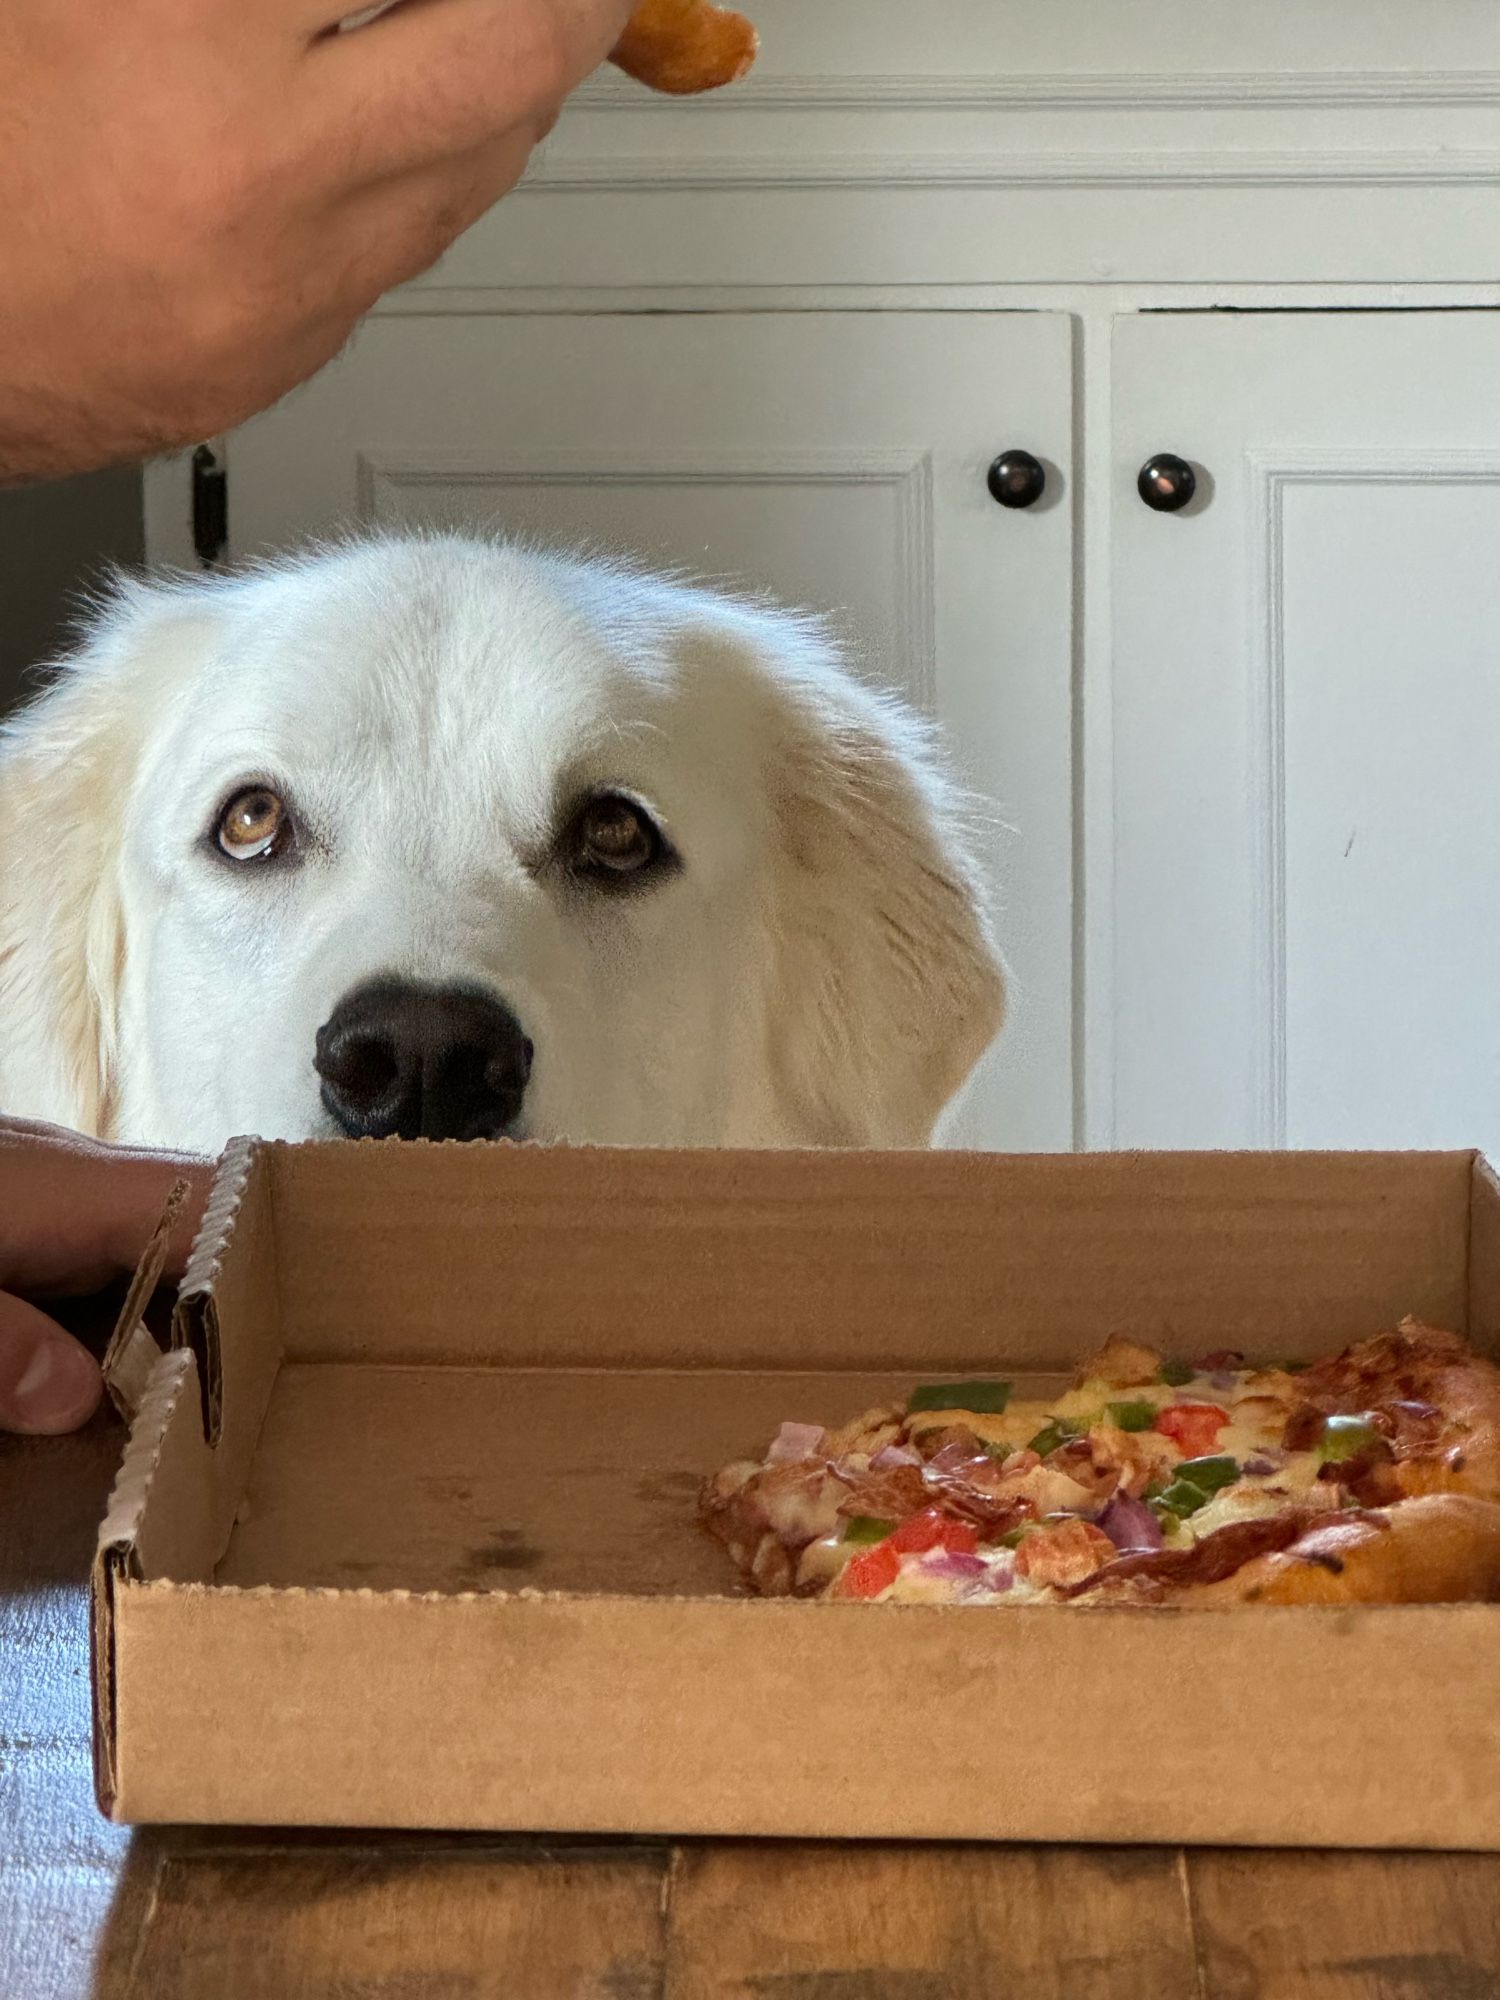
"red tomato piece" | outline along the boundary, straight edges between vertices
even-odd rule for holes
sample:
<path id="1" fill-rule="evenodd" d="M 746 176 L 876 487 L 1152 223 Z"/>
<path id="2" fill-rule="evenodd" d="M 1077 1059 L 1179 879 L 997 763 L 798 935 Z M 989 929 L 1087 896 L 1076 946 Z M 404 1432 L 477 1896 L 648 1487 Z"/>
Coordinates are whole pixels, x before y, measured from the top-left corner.
<path id="1" fill-rule="evenodd" d="M 1204 1403 L 1181 1403 L 1164 1407 L 1157 1416 L 1154 1428 L 1174 1442 L 1185 1459 L 1212 1455 L 1220 1429 L 1229 1422 L 1228 1413 L 1218 1406 Z"/>
<path id="2" fill-rule="evenodd" d="M 901 1555 L 892 1545 L 892 1538 L 888 1538 L 848 1562 L 836 1580 L 830 1595 L 850 1599 L 869 1599 L 875 1597 L 896 1579 L 900 1569 Z"/>
<path id="3" fill-rule="evenodd" d="M 887 1539 L 884 1545 L 903 1553 L 921 1553 L 940 1548 L 951 1552 L 978 1553 L 978 1536 L 972 1526 L 945 1515 L 939 1509 L 926 1509 L 902 1522 Z"/>

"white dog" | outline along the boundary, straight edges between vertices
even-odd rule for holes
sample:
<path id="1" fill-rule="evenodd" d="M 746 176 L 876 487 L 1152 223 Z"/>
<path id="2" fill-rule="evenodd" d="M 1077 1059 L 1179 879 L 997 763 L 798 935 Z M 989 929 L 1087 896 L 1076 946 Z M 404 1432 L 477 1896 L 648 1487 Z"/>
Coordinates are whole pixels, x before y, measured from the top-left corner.
<path id="1" fill-rule="evenodd" d="M 121 585 L 56 683 L 0 739 L 0 1109 L 134 1142 L 216 1151 L 231 1134 L 497 1136 L 684 1145 L 920 1145 L 1001 1025 L 1004 989 L 953 792 L 916 720 L 854 679 L 810 621 L 603 566 L 452 535 L 359 540 L 223 580 Z"/>

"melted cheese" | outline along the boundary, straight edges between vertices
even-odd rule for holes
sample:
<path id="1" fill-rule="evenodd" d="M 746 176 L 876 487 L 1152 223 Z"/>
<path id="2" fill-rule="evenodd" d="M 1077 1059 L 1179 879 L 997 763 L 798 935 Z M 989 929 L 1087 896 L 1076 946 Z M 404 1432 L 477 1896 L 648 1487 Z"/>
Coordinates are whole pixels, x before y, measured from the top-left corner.
<path id="1" fill-rule="evenodd" d="M 921 1411 L 912 1414 L 907 1420 L 908 1433 L 914 1439 L 934 1430 L 960 1425 L 970 1430 L 986 1444 L 1010 1444 L 1019 1450 L 1049 1422 L 1053 1406 L 1037 1401 L 1012 1402 L 1002 1413 L 972 1412 L 961 1409 Z"/>
<path id="2" fill-rule="evenodd" d="M 915 1440 L 937 1429 L 962 1425 L 987 1445 L 1021 1448 L 1058 1417 L 1088 1425 L 1105 1424 L 1111 1402 L 1149 1402 L 1159 1410 L 1181 1403 L 1212 1404 L 1228 1412 L 1229 1421 L 1220 1428 L 1209 1455 L 1232 1457 L 1242 1466 L 1264 1452 L 1281 1461 L 1280 1439 L 1286 1413 L 1296 1395 L 1294 1378 L 1278 1370 L 1251 1371 L 1224 1389 L 1202 1374 L 1178 1386 L 1158 1383 L 1126 1387 L 1090 1380 L 1051 1399 L 1015 1401 L 1002 1414 L 953 1409 L 917 1411 L 907 1418 L 907 1433 Z M 1335 1505 L 1335 1495 L 1318 1481 L 1319 1459 L 1311 1452 L 1294 1453 L 1265 1474 L 1246 1474 L 1210 1497 L 1204 1506 L 1166 1531 L 1165 1547 L 1186 1547 L 1230 1523 L 1273 1515 L 1293 1500 L 1321 1492 Z M 875 1601 L 977 1605 L 1056 1603 L 1052 1588 L 1017 1577 L 1008 1588 L 996 1591 L 970 1579 L 958 1583 L 925 1569 L 917 1556 L 904 1558 L 896 1580 Z M 834 1535 L 821 1538 L 804 1552 L 799 1575 L 804 1582 L 832 1577 L 853 1552 Z M 1171 1444 L 1172 1465 L 1188 1457 Z"/>
<path id="3" fill-rule="evenodd" d="M 1296 1500 L 1319 1490 L 1321 1484 L 1317 1478 L 1320 1462 L 1314 1453 L 1293 1454 L 1286 1466 L 1264 1476 L 1246 1476 L 1213 1496 L 1207 1505 L 1183 1522 L 1192 1540 L 1199 1540 L 1218 1528 L 1239 1520 L 1262 1518 L 1279 1512 Z"/>
<path id="4" fill-rule="evenodd" d="M 1033 1605 L 1055 1601 L 1050 1587 L 1036 1585 L 1018 1576 L 1006 1589 L 991 1589 L 977 1579 L 956 1583 L 923 1569 L 919 1558 L 908 1557 L 903 1562 L 897 1577 L 874 1602 L 957 1604 L 964 1606 Z"/>
<path id="5" fill-rule="evenodd" d="M 1150 1402 L 1161 1408 L 1173 1401 L 1175 1393 L 1168 1385 L 1158 1384 L 1127 1387 L 1113 1386 L 1096 1380 L 1086 1382 L 1067 1392 L 1051 1404 L 1051 1413 L 1056 1416 L 1103 1421 L 1109 1403 Z"/>
<path id="6" fill-rule="evenodd" d="M 1255 1458 L 1260 1452 L 1278 1449 L 1279 1426 L 1270 1430 L 1264 1426 L 1242 1426 L 1232 1421 L 1220 1429 L 1212 1448 L 1212 1456 L 1230 1456 L 1241 1462 Z"/>
<path id="7" fill-rule="evenodd" d="M 1105 1421 L 1108 1404 L 1149 1402 L 1159 1410 L 1177 1403 L 1211 1403 L 1233 1414 L 1238 1404 L 1271 1397 L 1279 1407 L 1273 1412 L 1258 1410 L 1253 1415 L 1271 1419 L 1244 1427 L 1234 1426 L 1238 1447 L 1222 1440 L 1214 1449 L 1248 1455 L 1277 1443 L 1286 1408 L 1294 1394 L 1293 1378 L 1279 1371 L 1256 1371 L 1238 1379 L 1230 1390 L 1217 1389 L 1210 1377 L 1198 1375 L 1182 1385 L 1149 1384 L 1125 1388 L 1092 1379 L 1049 1400 L 1030 1399 L 1014 1402 L 1002 1413 L 975 1412 L 959 1408 L 914 1412 L 906 1419 L 908 1434 L 915 1438 L 936 1429 L 963 1425 L 988 1444 L 1009 1443 L 1021 1447 L 1057 1417 L 1092 1423 Z M 1227 1440 L 1232 1432 L 1226 1429 L 1221 1438 Z"/>

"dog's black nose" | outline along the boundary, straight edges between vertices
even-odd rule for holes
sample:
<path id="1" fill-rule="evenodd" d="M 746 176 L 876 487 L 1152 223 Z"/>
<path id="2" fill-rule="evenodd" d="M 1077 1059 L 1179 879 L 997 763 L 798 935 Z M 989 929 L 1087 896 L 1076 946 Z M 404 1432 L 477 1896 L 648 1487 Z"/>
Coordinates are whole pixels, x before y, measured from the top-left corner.
<path id="1" fill-rule="evenodd" d="M 315 1060 L 324 1105 L 346 1133 L 356 1137 L 491 1139 L 505 1135 L 518 1118 L 531 1069 L 533 1049 L 513 1014 L 499 1000 L 473 989 L 383 978 L 348 993 L 317 1033 Z"/>

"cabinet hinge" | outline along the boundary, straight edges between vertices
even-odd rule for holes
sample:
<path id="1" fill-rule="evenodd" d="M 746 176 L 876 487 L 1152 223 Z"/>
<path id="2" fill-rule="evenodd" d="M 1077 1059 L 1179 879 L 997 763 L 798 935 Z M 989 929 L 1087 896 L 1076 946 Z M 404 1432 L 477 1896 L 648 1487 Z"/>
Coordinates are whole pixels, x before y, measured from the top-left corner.
<path id="1" fill-rule="evenodd" d="M 228 539 L 227 471 L 211 448 L 204 443 L 195 450 L 191 461 L 192 477 L 191 513 L 193 544 L 201 565 L 206 568 L 214 567 L 223 555 Z"/>

